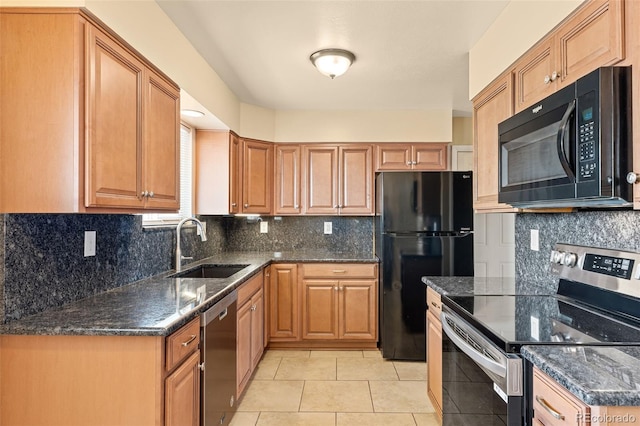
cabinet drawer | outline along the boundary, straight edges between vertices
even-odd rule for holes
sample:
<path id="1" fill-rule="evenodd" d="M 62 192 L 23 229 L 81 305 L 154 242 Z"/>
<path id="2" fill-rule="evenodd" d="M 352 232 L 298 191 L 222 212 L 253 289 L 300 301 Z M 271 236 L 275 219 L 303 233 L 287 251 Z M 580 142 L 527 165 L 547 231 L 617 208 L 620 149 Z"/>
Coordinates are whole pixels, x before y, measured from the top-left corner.
<path id="1" fill-rule="evenodd" d="M 186 325 L 166 338 L 166 370 L 169 371 L 183 360 L 188 355 L 199 347 L 200 339 L 200 318 L 198 317 Z"/>
<path id="2" fill-rule="evenodd" d="M 304 279 L 305 278 L 376 278 L 376 264 L 352 264 L 330 263 L 311 263 L 302 265 Z"/>
<path id="3" fill-rule="evenodd" d="M 548 376 L 536 368 L 534 368 L 533 377 L 533 397 L 534 419 L 547 426 L 566 425 L 575 425 L 579 426 L 584 425 L 589 413 L 589 407 L 577 399 L 568 391 L 559 385 Z"/>
<path id="4" fill-rule="evenodd" d="M 439 320 L 441 312 L 441 296 L 435 291 L 431 288 L 427 286 L 427 303 L 429 311 L 433 313 Z"/>
<path id="5" fill-rule="evenodd" d="M 262 287 L 263 283 L 263 277 L 262 272 L 260 272 L 251 277 L 251 278 L 239 287 L 237 292 L 238 296 L 238 307 L 242 306 L 246 301 L 250 299 L 252 295 L 258 291 Z"/>

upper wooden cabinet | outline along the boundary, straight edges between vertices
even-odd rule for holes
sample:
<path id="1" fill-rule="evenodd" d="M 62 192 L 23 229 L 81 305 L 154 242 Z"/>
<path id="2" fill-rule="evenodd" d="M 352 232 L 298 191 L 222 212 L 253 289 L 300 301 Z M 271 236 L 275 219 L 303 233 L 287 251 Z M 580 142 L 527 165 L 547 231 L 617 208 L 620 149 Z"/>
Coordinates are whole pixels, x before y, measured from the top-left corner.
<path id="1" fill-rule="evenodd" d="M 3 8 L 0 15 L 0 93 L 0 141 L 0 212 L 65 212 L 160 210 L 177 210 L 179 206 L 179 88 L 125 43 L 83 10 L 72 9 L 11 9 Z"/>
<path id="2" fill-rule="evenodd" d="M 511 74 L 506 73 L 483 91 L 473 100 L 474 150 L 474 208 L 479 211 L 514 211 L 509 205 L 498 203 L 498 180 L 499 176 L 498 157 L 499 142 L 498 137 L 498 124 L 513 114 L 513 96 Z"/>
<path id="3" fill-rule="evenodd" d="M 304 173 L 303 177 L 304 199 L 303 209 L 306 214 L 352 215 L 373 215 L 373 187 L 372 146 L 365 144 L 333 145 L 317 144 L 303 146 Z"/>
<path id="4" fill-rule="evenodd" d="M 242 199 L 241 212 L 252 214 L 270 214 L 271 210 L 273 193 L 272 187 L 273 163 L 273 145 L 272 143 L 249 139 L 242 139 L 241 175 L 242 177 Z"/>
<path id="5" fill-rule="evenodd" d="M 620 0 L 596 0 L 588 2 L 552 33 L 544 39 L 517 61 L 514 67 L 515 84 L 516 88 L 515 111 L 518 112 L 599 67 L 615 64 L 625 58 L 624 39 L 624 2 Z"/>
<path id="6" fill-rule="evenodd" d="M 376 171 L 380 171 L 431 170 L 444 170 L 448 169 L 448 145 L 439 143 L 424 143 L 420 144 L 376 144 Z"/>
<path id="7" fill-rule="evenodd" d="M 290 144 L 275 145 L 275 181 L 274 214 L 278 215 L 293 214 L 300 214 L 302 209 L 301 206 L 301 150 L 300 145 Z"/>

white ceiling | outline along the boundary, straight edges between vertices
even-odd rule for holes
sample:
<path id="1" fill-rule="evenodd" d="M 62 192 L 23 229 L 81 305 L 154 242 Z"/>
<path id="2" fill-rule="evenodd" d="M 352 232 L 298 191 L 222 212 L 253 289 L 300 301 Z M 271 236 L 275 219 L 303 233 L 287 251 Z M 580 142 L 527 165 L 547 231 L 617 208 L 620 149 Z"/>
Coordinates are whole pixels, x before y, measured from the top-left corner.
<path id="1" fill-rule="evenodd" d="M 295 0 L 283 1 L 259 0 L 155 0 L 242 102 L 272 109 L 291 110 L 333 109 L 338 110 L 400 110 L 451 109 L 454 115 L 469 115 L 472 107 L 468 97 L 468 52 L 509 2 L 505 0 L 415 0 L 363 0 L 355 1 Z M 321 48 L 344 48 L 356 54 L 356 61 L 347 73 L 333 80 L 321 74 L 311 65 L 308 55 Z"/>

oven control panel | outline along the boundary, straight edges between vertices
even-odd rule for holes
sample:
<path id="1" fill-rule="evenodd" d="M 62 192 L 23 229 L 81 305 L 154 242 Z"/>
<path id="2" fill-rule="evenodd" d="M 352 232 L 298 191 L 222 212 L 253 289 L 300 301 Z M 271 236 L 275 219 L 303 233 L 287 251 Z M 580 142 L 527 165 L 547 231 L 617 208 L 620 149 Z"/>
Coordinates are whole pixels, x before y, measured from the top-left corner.
<path id="1" fill-rule="evenodd" d="M 554 246 L 550 256 L 551 272 L 563 278 L 631 295 L 640 298 L 640 253 L 628 251 L 573 245 L 559 243 Z"/>

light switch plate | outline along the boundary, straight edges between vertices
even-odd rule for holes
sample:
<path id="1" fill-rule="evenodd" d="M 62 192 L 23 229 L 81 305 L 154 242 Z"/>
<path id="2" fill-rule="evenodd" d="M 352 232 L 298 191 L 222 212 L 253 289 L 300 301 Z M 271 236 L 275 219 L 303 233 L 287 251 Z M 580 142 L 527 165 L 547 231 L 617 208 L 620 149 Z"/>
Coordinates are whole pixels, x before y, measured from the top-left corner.
<path id="1" fill-rule="evenodd" d="M 332 234 L 332 222 L 324 222 L 324 234 Z"/>
<path id="2" fill-rule="evenodd" d="M 531 229 L 530 232 L 530 246 L 531 250 L 535 251 L 539 251 L 539 230 L 535 229 Z"/>
<path id="3" fill-rule="evenodd" d="M 84 236 L 84 257 L 90 257 L 96 255 L 96 231 L 85 231 Z"/>
<path id="4" fill-rule="evenodd" d="M 268 222 L 264 221 L 260 221 L 260 233 L 268 233 Z"/>
<path id="5" fill-rule="evenodd" d="M 531 333 L 531 338 L 537 341 L 539 340 L 539 320 L 537 317 L 531 316 L 530 319 Z"/>

